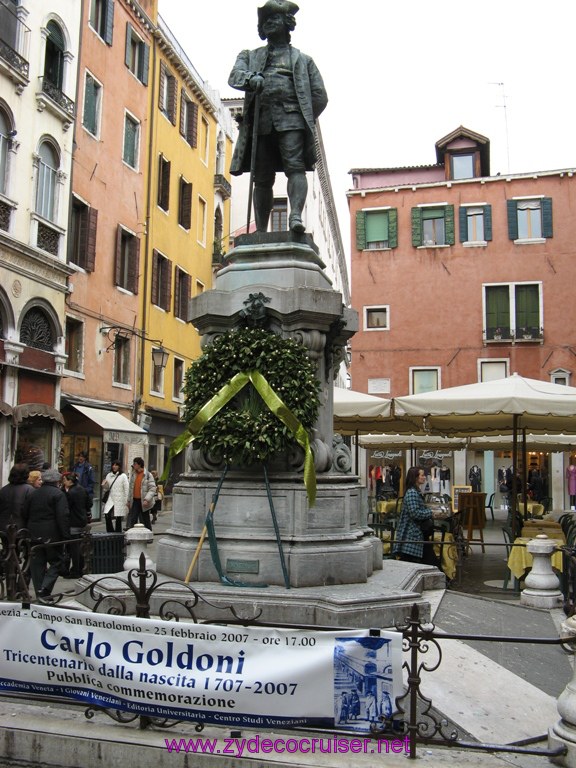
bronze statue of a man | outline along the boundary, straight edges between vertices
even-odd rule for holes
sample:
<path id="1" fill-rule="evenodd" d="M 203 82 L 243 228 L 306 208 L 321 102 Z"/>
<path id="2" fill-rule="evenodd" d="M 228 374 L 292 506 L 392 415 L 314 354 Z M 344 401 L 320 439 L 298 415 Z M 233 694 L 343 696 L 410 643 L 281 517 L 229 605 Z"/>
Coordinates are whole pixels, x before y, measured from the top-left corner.
<path id="1" fill-rule="evenodd" d="M 316 66 L 310 57 L 290 45 L 290 33 L 296 27 L 295 15 L 299 7 L 289 0 L 268 0 L 258 11 L 258 31 L 261 39 L 267 39 L 267 45 L 253 50 L 243 50 L 238 56 L 229 78 L 229 85 L 246 92 L 240 130 L 231 165 L 231 174 L 236 175 L 251 171 L 253 132 L 257 133 L 253 171 L 254 193 L 254 209 L 257 231 L 266 231 L 273 204 L 273 188 L 276 171 L 284 171 L 288 180 L 287 188 L 290 207 L 289 226 L 292 231 L 302 233 L 305 228 L 301 217 L 307 194 L 306 171 L 313 170 L 316 159 L 315 144 L 315 121 L 327 105 L 327 97 L 322 78 Z M 258 94 L 259 109 L 255 109 Z"/>

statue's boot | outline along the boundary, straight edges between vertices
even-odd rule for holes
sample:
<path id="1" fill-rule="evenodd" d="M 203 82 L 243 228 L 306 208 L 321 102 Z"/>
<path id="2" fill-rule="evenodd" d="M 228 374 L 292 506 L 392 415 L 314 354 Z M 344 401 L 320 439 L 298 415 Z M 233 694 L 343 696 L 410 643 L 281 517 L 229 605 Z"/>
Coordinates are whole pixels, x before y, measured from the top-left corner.
<path id="1" fill-rule="evenodd" d="M 305 233 L 305 227 L 302 218 L 302 214 L 307 195 L 308 185 L 305 173 L 294 173 L 288 176 L 288 183 L 287 188 L 290 205 L 289 228 L 296 233 Z"/>

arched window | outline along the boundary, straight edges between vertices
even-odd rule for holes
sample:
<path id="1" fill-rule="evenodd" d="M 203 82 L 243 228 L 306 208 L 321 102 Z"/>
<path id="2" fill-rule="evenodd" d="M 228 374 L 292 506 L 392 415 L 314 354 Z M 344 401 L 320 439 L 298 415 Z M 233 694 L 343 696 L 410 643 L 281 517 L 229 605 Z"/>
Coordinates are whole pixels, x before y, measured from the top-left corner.
<path id="1" fill-rule="evenodd" d="M 223 251 L 223 222 L 222 213 L 219 205 L 216 209 L 214 219 L 214 257 L 221 256 Z"/>
<path id="2" fill-rule="evenodd" d="M 36 212 L 47 220 L 54 221 L 56 189 L 56 178 L 59 165 L 59 158 L 53 146 L 45 140 L 40 146 L 38 154 L 39 155 L 36 196 Z"/>
<path id="3" fill-rule="evenodd" d="M 8 164 L 7 159 L 10 125 L 8 120 L 3 110 L 0 108 L 0 193 L 5 194 L 7 185 L 7 172 Z"/>
<path id="4" fill-rule="evenodd" d="M 54 350 L 56 339 L 52 323 L 46 312 L 38 307 L 33 307 L 27 312 L 22 321 L 20 332 L 20 342 L 30 347 L 51 352 Z"/>
<path id="5" fill-rule="evenodd" d="M 48 36 L 46 42 L 46 49 L 44 71 L 44 77 L 59 90 L 62 91 L 63 86 L 65 39 L 62 30 L 56 22 L 52 20 L 47 23 Z"/>

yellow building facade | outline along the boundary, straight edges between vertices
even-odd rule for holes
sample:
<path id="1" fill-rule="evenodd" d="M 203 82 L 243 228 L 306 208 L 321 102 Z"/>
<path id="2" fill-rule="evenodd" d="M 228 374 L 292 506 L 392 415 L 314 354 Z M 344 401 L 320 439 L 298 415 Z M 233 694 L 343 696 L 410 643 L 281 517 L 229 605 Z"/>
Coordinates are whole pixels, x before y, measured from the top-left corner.
<path id="1" fill-rule="evenodd" d="M 149 151 L 145 170 L 145 214 L 146 228 L 142 243 L 144 256 L 140 278 L 141 316 L 139 325 L 143 330 L 139 370 L 139 422 L 149 433 L 148 466 L 162 472 L 171 440 L 184 430 L 179 418 L 183 404 L 182 387 L 185 371 L 200 352 L 200 338 L 192 326 L 187 323 L 189 298 L 211 288 L 213 271 L 219 260 L 221 245 L 230 228 L 230 183 L 227 175 L 232 151 L 231 115 L 221 104 L 218 94 L 208 89 L 168 28 L 159 17 L 150 57 Z M 173 470 L 174 480 L 184 467 L 175 463 Z"/>

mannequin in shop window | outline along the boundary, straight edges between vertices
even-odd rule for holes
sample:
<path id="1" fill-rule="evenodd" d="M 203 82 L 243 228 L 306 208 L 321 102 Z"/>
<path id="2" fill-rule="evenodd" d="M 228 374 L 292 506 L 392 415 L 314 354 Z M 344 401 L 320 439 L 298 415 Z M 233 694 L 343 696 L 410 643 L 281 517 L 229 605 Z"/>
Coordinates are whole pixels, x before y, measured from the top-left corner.
<path id="1" fill-rule="evenodd" d="M 570 464 L 566 471 L 566 476 L 570 501 L 570 506 L 572 507 L 576 506 L 576 464 Z"/>
<path id="2" fill-rule="evenodd" d="M 473 465 L 469 471 L 469 481 L 473 492 L 481 492 L 482 482 L 482 475 L 481 468 L 477 465 Z"/>

